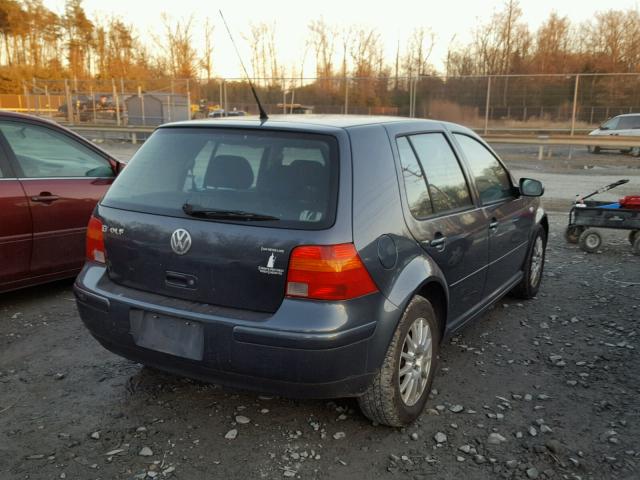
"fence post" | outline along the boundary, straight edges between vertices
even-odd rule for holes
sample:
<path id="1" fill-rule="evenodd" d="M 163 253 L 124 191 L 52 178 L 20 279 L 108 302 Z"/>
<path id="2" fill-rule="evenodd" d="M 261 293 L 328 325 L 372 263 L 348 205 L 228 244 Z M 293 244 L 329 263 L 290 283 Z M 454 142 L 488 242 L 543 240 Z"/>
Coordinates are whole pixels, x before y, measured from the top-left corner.
<path id="1" fill-rule="evenodd" d="M 490 102 L 491 94 L 491 76 L 488 76 L 486 97 L 485 112 L 484 134 L 487 135 L 488 131 L 489 117 Z"/>
<path id="2" fill-rule="evenodd" d="M 50 96 L 48 89 L 48 85 L 45 84 L 44 91 L 45 91 L 46 103 L 46 107 L 50 118 L 52 118 L 53 114 L 51 105 Z"/>
<path id="3" fill-rule="evenodd" d="M 92 102 L 93 122 L 95 125 L 97 122 L 96 115 L 96 111 L 95 96 L 93 90 L 93 86 L 90 86 L 90 94 Z"/>
<path id="4" fill-rule="evenodd" d="M 144 97 L 142 93 L 141 87 L 142 86 L 138 85 L 137 90 L 138 98 L 140 99 L 141 111 L 141 117 L 142 125 L 146 125 L 146 119 L 144 101 Z"/>
<path id="5" fill-rule="evenodd" d="M 190 84 L 189 79 L 186 80 L 187 98 L 187 120 L 191 120 L 191 101 L 190 88 Z"/>
<path id="6" fill-rule="evenodd" d="M 282 81 L 283 100 L 283 114 L 286 114 L 286 97 L 285 80 L 283 76 Z"/>
<path id="7" fill-rule="evenodd" d="M 575 86 L 573 90 L 573 109 L 571 113 L 571 137 L 576 129 L 576 114 L 578 110 L 578 86 L 580 83 L 580 75 L 579 72 L 576 76 L 576 82 Z"/>
<path id="8" fill-rule="evenodd" d="M 574 135 L 576 119 L 578 94 L 580 74 L 577 74 L 576 77 L 574 89 L 573 104 L 572 114 L 571 127 L 571 136 L 573 136 Z"/>
<path id="9" fill-rule="evenodd" d="M 115 83 L 115 79 L 112 78 L 112 92 L 116 107 L 116 115 L 117 125 L 120 126 L 120 105 L 119 98 L 117 92 Z"/>
<path id="10" fill-rule="evenodd" d="M 73 125 L 73 108 L 71 96 L 69 88 L 69 84 L 68 79 L 65 79 L 64 83 L 65 89 L 65 95 L 67 104 L 67 118 L 69 123 Z"/>
<path id="11" fill-rule="evenodd" d="M 223 115 L 224 116 L 226 117 L 228 114 L 228 109 L 227 100 L 228 102 L 227 94 L 227 90 L 226 79 L 224 79 L 223 82 L 224 103 L 223 110 L 224 110 Z"/>
<path id="12" fill-rule="evenodd" d="M 122 123 L 126 125 L 127 123 L 128 125 L 128 114 L 127 105 L 125 101 L 125 92 L 124 81 L 122 77 L 120 79 L 120 87 L 122 106 L 122 110 L 123 114 Z"/>
<path id="13" fill-rule="evenodd" d="M 26 82 L 23 82 L 23 90 L 25 98 L 26 104 L 26 113 L 29 113 L 30 107 L 30 99 Z"/>
<path id="14" fill-rule="evenodd" d="M 418 83 L 420 80 L 420 76 L 418 73 L 418 75 L 413 82 L 413 105 L 411 110 L 413 111 L 413 115 L 410 115 L 415 118 L 416 116 L 416 106 L 418 95 Z"/>
<path id="15" fill-rule="evenodd" d="M 224 80 L 220 79 L 219 84 L 219 109 L 222 109 L 223 107 L 223 81 Z"/>
<path id="16" fill-rule="evenodd" d="M 344 114 L 347 115 L 348 113 L 348 108 L 349 88 L 349 79 L 346 75 L 345 78 L 345 95 Z"/>

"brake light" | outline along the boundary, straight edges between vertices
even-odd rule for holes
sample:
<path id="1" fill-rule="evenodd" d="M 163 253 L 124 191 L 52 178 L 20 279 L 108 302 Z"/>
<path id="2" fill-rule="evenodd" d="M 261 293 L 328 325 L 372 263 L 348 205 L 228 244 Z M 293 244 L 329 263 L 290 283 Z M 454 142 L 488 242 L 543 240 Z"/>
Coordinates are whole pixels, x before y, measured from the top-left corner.
<path id="1" fill-rule="evenodd" d="M 103 225 L 100 219 L 96 218 L 95 216 L 91 216 L 87 229 L 86 244 L 86 258 L 88 261 L 92 261 L 105 264 L 106 260 L 106 256 L 103 233 Z"/>
<path id="2" fill-rule="evenodd" d="M 300 246 L 293 249 L 289 264 L 287 276 L 287 296 L 324 300 L 346 300 L 372 293 L 378 290 L 352 243 L 327 246 Z"/>

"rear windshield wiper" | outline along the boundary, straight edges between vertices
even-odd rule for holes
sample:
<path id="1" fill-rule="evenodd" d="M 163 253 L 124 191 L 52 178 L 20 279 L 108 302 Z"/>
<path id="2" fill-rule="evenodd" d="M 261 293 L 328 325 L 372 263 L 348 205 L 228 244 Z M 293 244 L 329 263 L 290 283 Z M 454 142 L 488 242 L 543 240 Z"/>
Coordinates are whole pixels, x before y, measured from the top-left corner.
<path id="1" fill-rule="evenodd" d="M 190 216 L 214 219 L 244 220 L 259 221 L 276 221 L 280 218 L 273 216 L 267 215 L 243 211 L 233 210 L 219 210 L 202 208 L 186 203 L 185 203 L 182 208 L 185 213 Z"/>

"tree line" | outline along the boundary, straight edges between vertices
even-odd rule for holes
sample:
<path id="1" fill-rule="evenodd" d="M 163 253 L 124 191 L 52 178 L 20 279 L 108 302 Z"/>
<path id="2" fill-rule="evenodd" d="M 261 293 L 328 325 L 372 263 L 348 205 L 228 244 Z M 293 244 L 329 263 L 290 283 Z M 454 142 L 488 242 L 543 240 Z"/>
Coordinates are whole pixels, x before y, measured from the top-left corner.
<path id="1" fill-rule="evenodd" d="M 638 9 L 610 10 L 595 13 L 592 19 L 578 24 L 553 12 L 536 30 L 529 27 L 518 0 L 506 0 L 502 7 L 474 29 L 470 43 L 461 44 L 451 39 L 442 72 L 435 68 L 430 55 L 439 39 L 427 26 L 414 29 L 403 44 L 397 43 L 394 58 L 384 58 L 383 39 L 377 28 L 360 25 L 338 27 L 322 19 L 311 21 L 307 37 L 295 64 L 285 64 L 279 54 L 277 24 L 267 22 L 251 23 L 242 36 L 250 48 L 250 72 L 259 87 L 276 102 L 282 98 L 282 89 L 296 88 L 307 103 L 342 104 L 347 94 L 351 105 L 378 106 L 407 104 L 412 77 L 427 77 L 418 88 L 421 100 L 446 87 L 472 103 L 483 95 L 462 76 L 487 75 L 640 72 L 640 13 Z M 0 92 L 22 93 L 22 81 L 69 78 L 107 80 L 122 78 L 139 81 L 148 89 L 174 78 L 198 80 L 199 96 L 216 97 L 218 93 L 214 62 L 213 23 L 208 19 L 199 25 L 190 17 L 179 21 L 162 14 L 162 31 L 145 42 L 133 26 L 118 17 L 90 18 L 80 0 L 67 0 L 63 12 L 58 14 L 47 8 L 41 0 L 0 0 Z M 311 83 L 302 78 L 310 62 L 315 64 L 317 80 Z M 555 80 L 538 80 L 530 92 L 546 83 L 553 84 Z M 243 82 L 228 85 L 231 90 L 243 88 Z M 512 100 L 506 87 L 503 97 L 505 103 Z"/>

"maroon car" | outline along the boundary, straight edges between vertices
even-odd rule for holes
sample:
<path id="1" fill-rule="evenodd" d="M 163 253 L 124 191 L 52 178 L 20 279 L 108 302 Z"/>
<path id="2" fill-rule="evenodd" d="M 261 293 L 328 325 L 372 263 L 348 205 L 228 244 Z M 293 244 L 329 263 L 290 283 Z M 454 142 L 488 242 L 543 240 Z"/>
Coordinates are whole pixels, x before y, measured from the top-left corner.
<path id="1" fill-rule="evenodd" d="M 0 292 L 11 290 L 76 275 L 84 262 L 86 226 L 95 205 L 109 187 L 122 164 L 95 145 L 71 131 L 52 122 L 31 116 L 1 111 L 0 116 Z"/>

